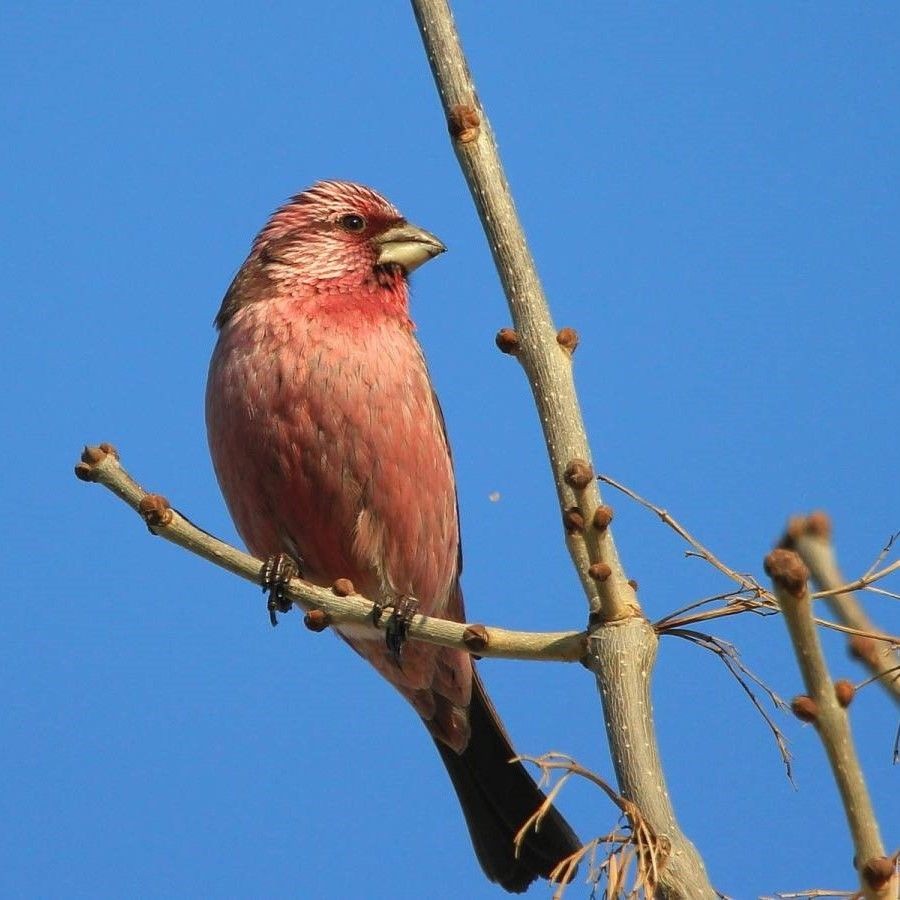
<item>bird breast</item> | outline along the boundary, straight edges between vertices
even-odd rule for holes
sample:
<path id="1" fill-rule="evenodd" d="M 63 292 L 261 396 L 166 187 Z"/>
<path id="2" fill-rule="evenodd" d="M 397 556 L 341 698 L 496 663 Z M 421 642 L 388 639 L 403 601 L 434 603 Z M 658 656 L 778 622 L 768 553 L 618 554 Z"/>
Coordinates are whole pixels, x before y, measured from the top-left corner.
<path id="1" fill-rule="evenodd" d="M 340 576 L 350 578 L 359 592 L 386 600 L 405 593 L 418 598 L 423 614 L 441 615 L 456 581 L 459 538 L 452 462 L 422 353 L 405 319 L 371 314 L 371 309 L 353 309 L 344 298 L 321 298 L 316 307 L 299 307 L 286 298 L 245 305 L 224 325 L 212 359 L 207 389 L 207 422 L 211 452 L 219 482 L 239 532 L 254 555 L 262 557 L 285 551 L 297 556 L 305 577 L 327 586 Z"/>

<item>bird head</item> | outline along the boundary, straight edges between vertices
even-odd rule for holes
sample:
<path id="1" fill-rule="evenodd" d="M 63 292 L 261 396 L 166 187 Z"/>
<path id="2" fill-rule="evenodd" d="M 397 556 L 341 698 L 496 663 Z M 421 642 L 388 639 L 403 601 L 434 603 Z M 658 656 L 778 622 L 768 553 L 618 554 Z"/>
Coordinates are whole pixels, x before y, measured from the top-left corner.
<path id="1" fill-rule="evenodd" d="M 367 304 L 372 309 L 390 310 L 408 323 L 406 278 L 410 272 L 445 249 L 442 243 L 428 232 L 407 222 L 397 209 L 373 189 L 349 182 L 322 180 L 277 209 L 254 241 L 251 253 L 231 283 L 214 322 L 220 330 L 242 309 L 288 296 L 295 302 L 309 303 L 313 298 L 380 298 L 380 304 Z M 327 308 L 333 312 L 347 308 L 329 301 Z"/>
<path id="2" fill-rule="evenodd" d="M 372 277 L 373 271 L 381 267 L 397 267 L 405 275 L 446 249 L 431 233 L 408 222 L 393 205 L 372 189 L 354 183 L 338 181 L 322 181 L 296 196 L 274 213 L 254 243 L 254 253 L 276 266 L 282 265 L 295 276 L 318 283 L 335 280 L 349 286 Z"/>

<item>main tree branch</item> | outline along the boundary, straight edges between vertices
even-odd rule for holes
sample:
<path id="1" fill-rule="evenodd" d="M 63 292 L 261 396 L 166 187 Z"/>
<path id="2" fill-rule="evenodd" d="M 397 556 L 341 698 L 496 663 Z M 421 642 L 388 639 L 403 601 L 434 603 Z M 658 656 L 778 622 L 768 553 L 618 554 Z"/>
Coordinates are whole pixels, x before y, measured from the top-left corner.
<path id="1" fill-rule="evenodd" d="M 578 339 L 573 329 L 556 330 L 511 194 L 488 119 L 478 97 L 446 0 L 412 0 L 412 6 L 447 119 L 453 145 L 479 214 L 505 293 L 515 328 L 502 330 L 496 338 L 500 349 L 519 358 L 531 386 L 548 451 L 569 551 L 589 602 L 592 626 L 587 663 L 597 680 L 610 745 L 622 794 L 640 809 L 652 831 L 670 844 L 669 858 L 662 867 L 656 897 L 698 900 L 715 897 L 700 855 L 679 828 L 669 796 L 659 756 L 649 696 L 650 677 L 657 648 L 657 635 L 642 615 L 635 593 L 621 565 L 610 529 L 611 510 L 602 504 L 573 378 L 572 357 Z"/>
<path id="2" fill-rule="evenodd" d="M 556 330 L 512 197 L 488 119 L 479 101 L 446 0 L 413 0 L 412 4 L 426 52 L 447 118 L 453 145 L 482 222 L 507 299 L 514 326 L 498 334 L 498 346 L 518 358 L 528 377 L 542 426 L 559 499 L 567 545 L 592 609 L 605 622 L 629 617 L 639 606 L 621 565 L 591 464 L 591 456 L 573 378 L 572 357 L 578 337 L 572 329 Z"/>

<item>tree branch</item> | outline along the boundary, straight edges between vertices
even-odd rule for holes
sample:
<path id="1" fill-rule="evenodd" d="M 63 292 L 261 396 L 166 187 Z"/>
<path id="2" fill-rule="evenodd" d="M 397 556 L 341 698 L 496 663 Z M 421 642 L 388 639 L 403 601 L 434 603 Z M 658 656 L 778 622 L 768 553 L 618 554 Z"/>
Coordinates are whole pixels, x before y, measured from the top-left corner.
<path id="1" fill-rule="evenodd" d="M 259 586 L 264 563 L 203 531 L 170 506 L 163 496 L 145 491 L 122 466 L 115 448 L 107 444 L 86 448 L 75 471 L 80 480 L 101 483 L 141 515 L 151 532 Z M 464 650 L 478 656 L 516 659 L 575 662 L 582 659 L 586 651 L 586 635 L 582 632 L 531 633 L 473 624 L 460 623 L 416 614 L 409 626 L 408 638 Z M 346 579 L 340 579 L 329 589 L 294 577 L 285 587 L 285 596 L 304 609 L 312 611 L 305 621 L 310 630 L 319 631 L 333 624 L 351 623 L 383 628 L 387 617 L 379 615 L 377 627 L 375 621 L 376 605 L 371 601 L 353 593 L 352 584 Z"/>
<path id="2" fill-rule="evenodd" d="M 855 586 L 863 587 L 890 572 L 891 565 L 881 572 L 870 571 L 855 583 L 848 585 L 839 568 L 831 539 L 832 529 L 829 517 L 822 512 L 792 519 L 781 542 L 782 546 L 795 550 L 808 568 L 819 589 L 838 619 L 846 625 L 861 631 L 876 633 L 880 631 L 869 617 L 861 603 L 851 591 Z M 867 667 L 896 702 L 900 703 L 900 677 L 897 667 L 900 662 L 900 654 L 884 644 L 865 636 L 853 635 L 848 642 L 850 652 Z"/>
<path id="3" fill-rule="evenodd" d="M 429 62 L 448 121 L 454 149 L 478 211 L 506 295 L 515 330 L 505 329 L 498 335 L 498 345 L 519 360 L 528 378 L 541 421 L 566 532 L 566 542 L 593 612 L 599 612 L 603 622 L 631 616 L 640 607 L 624 572 L 608 525 L 609 517 L 594 518 L 602 503 L 590 462 L 591 456 L 573 380 L 572 357 L 578 337 L 571 328 L 557 332 L 516 210 L 489 122 L 479 100 L 446 0 L 411 0 Z"/>
<path id="4" fill-rule="evenodd" d="M 566 543 L 589 602 L 592 627 L 587 662 L 597 679 L 608 737 L 622 794 L 640 809 L 654 833 L 668 840 L 673 852 L 660 874 L 657 897 L 697 900 L 715 897 L 699 854 L 677 825 L 660 762 L 649 696 L 649 684 L 658 638 L 642 615 L 633 587 L 626 578 L 609 527 L 613 511 L 602 505 L 575 388 L 571 361 L 578 337 L 571 328 L 556 332 L 510 191 L 489 122 L 479 100 L 446 0 L 411 0 L 428 59 L 445 112 L 454 149 L 478 211 L 505 293 L 515 329 L 503 329 L 496 338 L 500 349 L 517 357 L 528 378 L 541 421 L 566 533 Z"/>
<path id="5" fill-rule="evenodd" d="M 718 896 L 709 882 L 701 856 L 679 827 L 666 785 L 655 734 L 649 690 L 649 674 L 654 666 L 658 645 L 658 638 L 652 626 L 642 618 L 633 618 L 626 621 L 605 626 L 593 633 L 590 640 L 591 668 L 595 673 L 603 705 L 606 729 L 619 788 L 622 794 L 636 805 L 655 835 L 668 841 L 669 854 L 660 872 L 656 896 L 670 900 L 701 900 Z"/>
<path id="6" fill-rule="evenodd" d="M 795 552 L 778 548 L 765 558 L 765 569 L 772 579 L 777 599 L 783 613 L 808 695 L 800 708 L 802 718 L 814 723 L 829 760 L 841 797 L 855 849 L 861 889 L 866 900 L 893 900 L 897 895 L 898 882 L 894 870 L 894 861 L 886 857 L 874 811 L 856 753 L 846 711 L 828 671 L 812 614 L 812 600 L 808 588 L 809 570 Z"/>

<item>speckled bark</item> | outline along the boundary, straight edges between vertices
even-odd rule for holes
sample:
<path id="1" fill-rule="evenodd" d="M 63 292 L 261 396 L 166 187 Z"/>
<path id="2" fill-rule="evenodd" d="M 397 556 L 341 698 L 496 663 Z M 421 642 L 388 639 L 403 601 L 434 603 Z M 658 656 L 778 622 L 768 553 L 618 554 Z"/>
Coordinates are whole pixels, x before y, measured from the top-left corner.
<path id="1" fill-rule="evenodd" d="M 650 677 L 656 657 L 658 639 L 650 624 L 638 617 L 624 622 L 602 625 L 589 639 L 588 665 L 596 676 L 611 753 L 621 793 L 636 804 L 653 832 L 658 836 L 666 836 L 670 846 L 670 855 L 661 872 L 657 896 L 666 900 L 701 900 L 718 896 L 709 883 L 702 859 L 696 849 L 679 828 L 665 782 L 655 733 L 650 695 Z"/>

